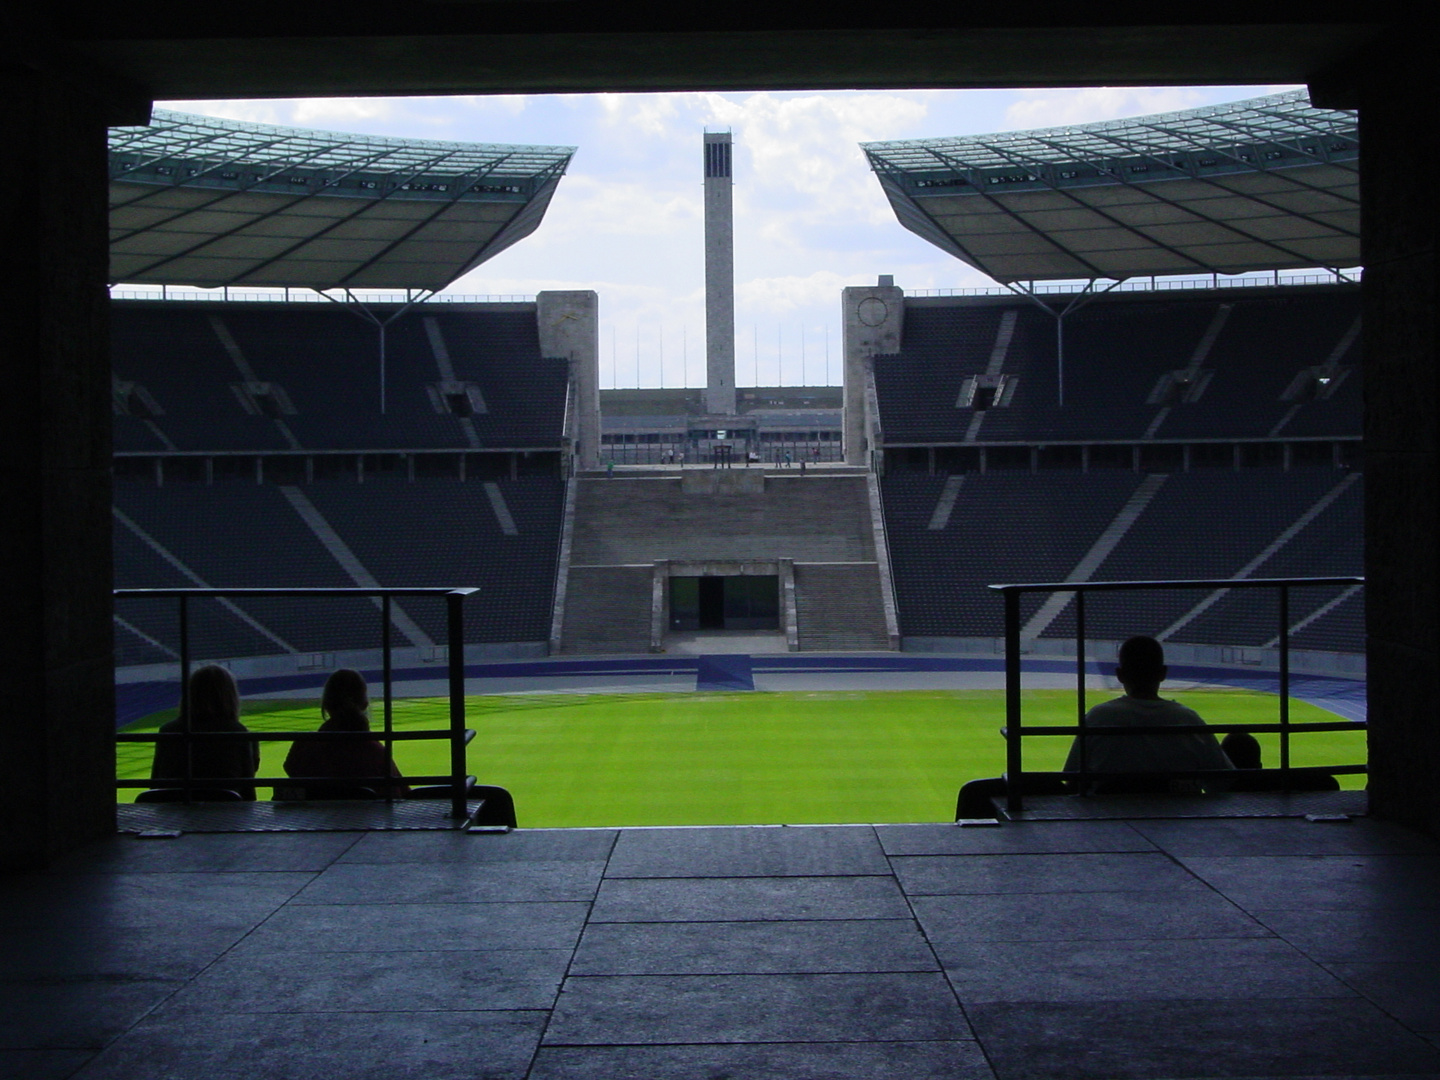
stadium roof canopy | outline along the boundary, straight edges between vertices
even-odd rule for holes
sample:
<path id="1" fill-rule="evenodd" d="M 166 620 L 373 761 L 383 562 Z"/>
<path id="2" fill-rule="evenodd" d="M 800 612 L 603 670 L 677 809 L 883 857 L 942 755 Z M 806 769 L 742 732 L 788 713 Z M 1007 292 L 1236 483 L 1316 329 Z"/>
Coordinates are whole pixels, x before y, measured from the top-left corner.
<path id="1" fill-rule="evenodd" d="M 110 130 L 110 280 L 214 287 L 236 285 L 348 288 L 438 289 L 536 230 L 575 148 L 454 143 L 328 133 L 262 125 L 156 110 L 151 125 Z"/>
<path id="2" fill-rule="evenodd" d="M 1295 92 L 1178 112 L 1079 126 L 964 137 L 861 144 L 902 225 L 1002 283 L 1062 279 L 1116 279 L 1155 274 L 1234 274 L 1305 267 L 1352 267 L 1360 264 L 1358 137 L 1356 113 L 1311 108 L 1306 91 Z"/>

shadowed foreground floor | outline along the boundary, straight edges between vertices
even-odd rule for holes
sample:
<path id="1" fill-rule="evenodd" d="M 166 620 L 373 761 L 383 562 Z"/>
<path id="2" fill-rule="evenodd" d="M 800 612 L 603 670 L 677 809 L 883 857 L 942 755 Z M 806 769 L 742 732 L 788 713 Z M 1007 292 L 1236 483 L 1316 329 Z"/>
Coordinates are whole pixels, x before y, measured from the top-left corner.
<path id="1" fill-rule="evenodd" d="M 1104 1078 L 1440 1076 L 1440 848 L 1422 837 L 1375 821 L 1233 820 L 1026 822 L 974 829 L 946 825 L 521 831 L 506 835 L 445 832 L 218 834 L 147 840 L 119 835 L 46 872 L 4 877 L 0 959 L 0 1077 L 218 1080 L 377 1080 L 766 1078 L 887 1080 Z"/>

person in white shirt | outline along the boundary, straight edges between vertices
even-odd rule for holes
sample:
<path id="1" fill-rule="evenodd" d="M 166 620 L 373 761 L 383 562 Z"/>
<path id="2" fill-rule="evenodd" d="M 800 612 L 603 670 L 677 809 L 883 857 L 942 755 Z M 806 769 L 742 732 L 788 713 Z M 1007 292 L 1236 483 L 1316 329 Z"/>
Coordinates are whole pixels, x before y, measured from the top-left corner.
<path id="1" fill-rule="evenodd" d="M 1175 732 L 1111 735 L 1097 731 L 1085 737 L 1084 760 L 1086 773 L 1162 773 L 1172 771 L 1233 770 L 1233 765 L 1198 713 L 1174 701 L 1161 698 L 1158 689 L 1168 674 L 1162 647 L 1153 637 L 1137 636 L 1126 640 L 1120 648 L 1116 676 L 1125 688 L 1125 695 L 1092 707 L 1085 716 L 1086 729 L 1165 726 L 1178 728 Z M 1193 793 L 1228 789 L 1226 778 L 1118 776 L 1112 779 L 1095 779 L 1087 786 L 1090 793 L 1140 793 L 1163 792 Z M 1081 741 L 1078 735 L 1063 767 L 1067 773 L 1081 770 Z"/>

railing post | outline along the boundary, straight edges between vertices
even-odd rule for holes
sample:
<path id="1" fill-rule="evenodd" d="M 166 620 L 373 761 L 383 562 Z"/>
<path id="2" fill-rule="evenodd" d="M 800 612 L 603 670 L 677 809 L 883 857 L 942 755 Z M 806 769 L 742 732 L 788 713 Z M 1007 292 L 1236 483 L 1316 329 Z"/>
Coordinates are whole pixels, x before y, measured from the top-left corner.
<path id="1" fill-rule="evenodd" d="M 1290 733 L 1289 729 L 1290 715 L 1289 631 L 1290 626 L 1289 609 L 1289 586 L 1282 584 L 1279 588 L 1279 600 L 1278 605 L 1280 626 L 1278 632 L 1280 656 L 1280 757 L 1281 777 L 1284 790 L 1290 791 Z"/>
<path id="2" fill-rule="evenodd" d="M 1023 809 L 1022 780 L 1021 682 L 1020 647 L 1019 592 L 1015 590 L 1006 590 L 1004 594 L 1005 604 L 1006 678 L 1006 769 L 1007 811 L 1018 812 Z"/>
<path id="3" fill-rule="evenodd" d="M 181 724 L 185 743 L 184 801 L 189 804 L 193 791 L 192 781 L 194 776 L 192 728 L 192 714 L 190 696 L 190 681 L 191 667 L 189 641 L 189 618 L 188 597 L 182 594 L 179 598 L 180 667 L 181 686 L 180 701 Z"/>
<path id="4" fill-rule="evenodd" d="M 448 657 L 450 706 L 452 806 L 452 814 L 456 819 L 465 818 L 467 811 L 465 785 L 466 775 L 465 746 L 464 653 L 463 612 L 461 605 L 465 594 L 451 591 L 446 597 L 447 605 Z"/>
<path id="5" fill-rule="evenodd" d="M 1088 772 L 1086 719 L 1085 648 L 1086 631 L 1085 622 L 1085 589 L 1080 589 L 1075 592 L 1076 610 L 1076 649 L 1077 711 L 1079 758 L 1080 790 L 1084 791 L 1086 776 Z"/>
<path id="6" fill-rule="evenodd" d="M 392 658 L 391 625 L 391 611 L 392 597 L 388 592 L 381 596 L 382 634 L 383 725 L 384 729 L 385 770 L 388 775 L 393 769 Z M 393 802 L 395 789 L 393 785 L 386 785 L 386 802 Z"/>

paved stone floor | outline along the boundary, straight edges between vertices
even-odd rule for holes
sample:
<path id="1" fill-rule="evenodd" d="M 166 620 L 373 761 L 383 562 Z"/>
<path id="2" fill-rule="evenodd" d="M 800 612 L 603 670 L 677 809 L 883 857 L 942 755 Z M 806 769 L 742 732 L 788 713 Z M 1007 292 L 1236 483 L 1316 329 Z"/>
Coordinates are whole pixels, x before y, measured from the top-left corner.
<path id="1" fill-rule="evenodd" d="M 168 840 L 116 836 L 45 871 L 0 879 L 4 918 L 0 926 L 0 1077 L 101 1080 L 315 1080 L 853 1078 L 868 1080 L 1245 1077 L 1440 1077 L 1440 848 L 1421 837 L 1379 822 L 1230 821 L 1027 822 L 972 829 L 946 825 L 423 833 L 191 834 Z"/>

